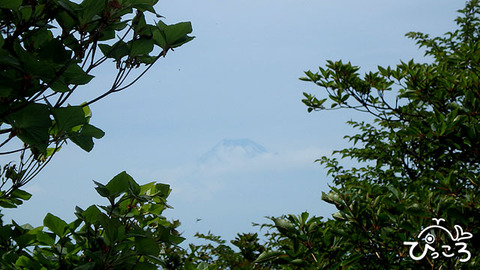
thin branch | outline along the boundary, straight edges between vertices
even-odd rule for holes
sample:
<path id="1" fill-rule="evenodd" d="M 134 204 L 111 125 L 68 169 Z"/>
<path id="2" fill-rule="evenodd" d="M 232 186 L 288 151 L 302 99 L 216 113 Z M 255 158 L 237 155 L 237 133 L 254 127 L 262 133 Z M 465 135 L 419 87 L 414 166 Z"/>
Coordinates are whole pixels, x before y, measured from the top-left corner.
<path id="1" fill-rule="evenodd" d="M 0 144 L 0 149 L 2 147 L 10 141 L 13 137 L 14 136 L 9 136 L 9 138 L 8 138 L 3 142 Z M 1 152 L 0 154 L 1 156 Z"/>
<path id="2" fill-rule="evenodd" d="M 120 88 L 116 89 L 113 88 L 101 95 L 91 100 L 83 105 L 84 106 L 88 106 L 113 93 L 121 91 L 129 87 L 138 81 L 153 65 L 159 58 L 166 55 L 166 51 L 162 51 L 148 67 L 136 78 L 131 82 L 125 86 Z"/>
<path id="3" fill-rule="evenodd" d="M 54 138 L 50 140 L 48 140 L 48 141 L 35 144 L 29 145 L 30 146 L 25 146 L 22 148 L 21 148 L 14 150 L 4 152 L 0 152 L 0 155 L 6 155 L 15 153 L 26 150 L 30 148 L 35 147 L 41 144 L 45 144 L 44 143 L 48 144 L 59 141 L 60 140 L 64 140 L 66 139 Z"/>
<path id="4" fill-rule="evenodd" d="M 0 130 L 0 134 L 3 134 L 11 132 L 13 129 L 11 128 L 6 129 Z"/>

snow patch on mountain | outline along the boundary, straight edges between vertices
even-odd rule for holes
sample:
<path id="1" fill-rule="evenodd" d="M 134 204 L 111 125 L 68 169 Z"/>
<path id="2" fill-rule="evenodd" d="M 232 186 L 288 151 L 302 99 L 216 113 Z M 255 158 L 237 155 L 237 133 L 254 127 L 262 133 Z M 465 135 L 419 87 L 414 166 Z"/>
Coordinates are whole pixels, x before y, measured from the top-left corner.
<path id="1" fill-rule="evenodd" d="M 216 145 L 209 151 L 203 155 L 198 159 L 198 164 L 203 165 L 221 163 L 239 162 L 251 159 L 256 158 L 269 153 L 263 146 L 249 139 L 224 139 Z"/>

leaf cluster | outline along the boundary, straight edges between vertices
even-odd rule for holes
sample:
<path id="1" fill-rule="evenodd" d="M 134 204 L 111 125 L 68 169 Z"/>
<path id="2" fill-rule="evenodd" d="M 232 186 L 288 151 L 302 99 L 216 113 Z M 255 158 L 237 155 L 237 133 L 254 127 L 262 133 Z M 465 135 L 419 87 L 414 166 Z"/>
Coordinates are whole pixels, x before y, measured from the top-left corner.
<path id="1" fill-rule="evenodd" d="M 171 190 L 168 185 L 152 182 L 140 186 L 128 173 L 122 172 L 116 176 L 105 185 L 96 182 L 96 189 L 99 195 L 107 199 L 109 203 L 103 206 L 93 205 L 84 210 L 77 206 L 75 214 L 78 218 L 70 224 L 49 213 L 45 218 L 41 227 L 34 228 L 27 224 L 21 226 L 16 223 L 0 227 L 1 232 L 0 247 L 0 265 L 2 269 L 156 269 L 170 265 L 172 260 L 168 258 L 167 251 L 185 240 L 179 234 L 176 229 L 179 225 L 179 221 L 169 222 L 162 215 L 163 211 L 170 206 L 165 202 Z"/>
<path id="2" fill-rule="evenodd" d="M 0 200 L 8 200 L 12 192 L 24 185 L 36 176 L 66 142 L 72 142 L 86 151 L 91 151 L 94 146 L 93 140 L 103 138 L 104 132 L 90 123 L 91 113 L 89 106 L 111 94 L 124 90 L 132 85 L 145 74 L 158 59 L 166 56 L 167 52 L 193 39 L 188 34 L 192 32 L 191 24 L 187 22 L 168 25 L 160 20 L 161 16 L 153 9 L 158 0 L 85 0 L 80 2 L 65 0 L 37 0 L 33 1 L 3 0 L 0 4 L 0 155 L 18 154 L 16 161 L 6 165 L 1 172 Z M 93 80 L 93 71 L 110 60 L 115 63 L 111 88 L 95 92 L 95 96 L 80 104 L 72 105 L 67 103 L 73 96 Z M 154 16 L 157 21 L 153 23 L 147 23 Z"/>
<path id="3" fill-rule="evenodd" d="M 350 125 L 357 129 L 357 133 L 345 137 L 352 146 L 333 152 L 337 157 L 323 157 L 317 160 L 326 167 L 334 183 L 329 192 L 321 194 L 324 201 L 335 206 L 338 210 L 329 221 L 314 221 L 322 230 L 313 236 L 313 246 L 297 241 L 305 230 L 291 216 L 272 220 L 278 239 L 273 241 L 280 245 L 261 255 L 259 261 L 272 261 L 291 269 L 303 268 L 342 269 L 477 269 L 480 248 L 478 244 L 480 208 L 479 202 L 480 148 L 480 57 L 480 1 L 470 0 L 457 20 L 458 30 L 446 33 L 443 37 L 431 38 L 423 33 L 407 33 L 408 37 L 414 39 L 420 47 L 425 48 L 426 56 L 433 58 L 433 63 L 402 62 L 395 67 L 378 67 L 376 71 L 360 75 L 360 68 L 349 63 L 329 61 L 316 72 L 307 71 L 301 80 L 313 83 L 325 90 L 323 95 L 304 93 L 303 103 L 308 107 L 308 112 L 343 109 L 354 110 L 370 114 L 374 118 L 373 122 L 348 121 Z M 465 254 L 457 254 L 450 258 L 434 258 L 427 256 L 424 260 L 416 261 L 409 257 L 407 246 L 403 245 L 403 241 L 412 241 L 422 229 L 432 224 L 432 218 L 444 218 L 448 227 L 460 226 L 475 235 L 467 245 L 473 259 L 465 263 L 459 262 Z M 348 166 L 342 165 L 342 159 L 352 160 L 355 164 Z M 313 260 L 306 254 L 313 254 L 318 261 Z"/>

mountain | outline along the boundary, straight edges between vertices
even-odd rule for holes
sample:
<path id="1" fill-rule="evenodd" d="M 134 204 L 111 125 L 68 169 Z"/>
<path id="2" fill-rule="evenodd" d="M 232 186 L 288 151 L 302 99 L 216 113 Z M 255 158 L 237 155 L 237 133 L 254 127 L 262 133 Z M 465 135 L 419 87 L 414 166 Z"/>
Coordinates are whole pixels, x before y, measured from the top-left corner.
<path id="1" fill-rule="evenodd" d="M 224 139 L 216 145 L 210 150 L 199 158 L 197 162 L 202 163 L 222 162 L 235 161 L 249 159 L 259 156 L 268 152 L 262 145 L 258 144 L 253 141 L 249 139 Z"/>

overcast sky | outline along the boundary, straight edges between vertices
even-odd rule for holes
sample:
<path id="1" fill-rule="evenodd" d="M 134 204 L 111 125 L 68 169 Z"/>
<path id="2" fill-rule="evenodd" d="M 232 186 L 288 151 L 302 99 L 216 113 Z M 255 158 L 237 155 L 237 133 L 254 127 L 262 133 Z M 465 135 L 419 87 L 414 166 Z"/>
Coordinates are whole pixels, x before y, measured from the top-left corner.
<path id="1" fill-rule="evenodd" d="M 87 208 L 92 203 L 105 203 L 96 195 L 92 180 L 105 183 L 118 173 L 125 170 L 139 182 L 161 181 L 172 185 L 173 191 L 169 202 L 175 209 L 166 211 L 169 218 L 181 219 L 181 229 L 187 237 L 196 232 L 220 234 L 229 240 L 234 238 L 236 232 L 256 231 L 250 222 L 268 222 L 264 217 L 308 211 L 314 215 L 328 217 L 335 209 L 320 200 L 322 191 L 328 191 L 326 171 L 313 160 L 347 144 L 341 137 L 353 131 L 344 124 L 348 120 L 366 117 L 349 111 L 307 113 L 306 108 L 301 102 L 303 91 L 322 94 L 322 89 L 298 80 L 307 69 L 315 70 L 329 59 L 349 61 L 366 71 L 375 69 L 377 65 L 396 65 L 401 59 L 423 61 L 423 52 L 403 35 L 411 30 L 438 35 L 455 29 L 454 19 L 465 2 L 448 0 L 364 1 L 251 0 L 237 1 L 209 0 L 163 0 L 155 7 L 168 23 L 191 20 L 196 38 L 161 60 L 142 80 L 126 91 L 92 105 L 92 123 L 105 131 L 106 135 L 89 154 L 71 144 L 63 148 L 49 165 L 27 188 L 34 197 L 19 209 L 6 212 L 6 222 L 13 218 L 19 223 L 29 223 L 38 226 L 48 211 L 72 222 L 75 205 Z M 220 147 L 221 157 L 212 163 L 204 164 L 198 159 L 224 140 L 248 139 L 264 147 L 266 151 L 252 155 L 237 154 L 239 148 Z M 108 84 L 109 72 L 104 68 L 89 87 L 74 98 L 79 102 L 89 100 L 92 94 Z"/>

